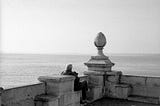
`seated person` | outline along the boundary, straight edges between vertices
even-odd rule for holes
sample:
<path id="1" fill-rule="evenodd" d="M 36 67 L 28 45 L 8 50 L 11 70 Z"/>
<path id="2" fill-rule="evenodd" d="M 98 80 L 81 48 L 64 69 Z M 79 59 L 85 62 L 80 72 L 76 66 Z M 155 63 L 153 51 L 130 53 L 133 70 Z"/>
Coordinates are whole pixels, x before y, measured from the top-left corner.
<path id="1" fill-rule="evenodd" d="M 74 84 L 74 91 L 77 91 L 82 90 L 82 98 L 81 103 L 87 102 L 86 97 L 86 92 L 88 89 L 87 81 L 84 81 L 80 82 L 80 80 L 78 76 L 78 73 L 76 72 L 72 72 L 72 64 L 68 64 L 70 65 L 67 65 L 66 70 L 61 73 L 61 75 L 71 75 L 75 77 Z"/>

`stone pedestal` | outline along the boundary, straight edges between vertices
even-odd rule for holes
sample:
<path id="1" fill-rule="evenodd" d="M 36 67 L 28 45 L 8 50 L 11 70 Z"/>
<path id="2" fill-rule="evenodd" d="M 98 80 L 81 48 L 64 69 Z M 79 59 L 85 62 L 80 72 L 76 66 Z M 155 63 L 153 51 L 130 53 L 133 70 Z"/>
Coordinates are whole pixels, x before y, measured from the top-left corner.
<path id="1" fill-rule="evenodd" d="M 37 97 L 37 106 L 41 106 L 42 103 L 42 106 L 44 106 L 45 103 L 45 106 L 80 106 L 80 101 L 81 91 L 76 91 L 75 93 L 74 88 L 74 82 L 75 78 L 74 76 L 64 75 L 53 75 L 51 76 L 42 76 L 38 78 L 39 80 L 40 81 L 45 83 L 46 85 L 46 95 L 41 95 Z"/>
<path id="2" fill-rule="evenodd" d="M 46 83 L 46 92 L 47 94 L 51 94 L 57 96 L 63 95 L 64 94 L 68 92 L 73 92 L 74 88 L 74 81 L 75 77 L 71 76 L 63 75 L 55 75 L 51 76 L 41 76 L 37 79 L 40 81 Z"/>
<path id="3" fill-rule="evenodd" d="M 84 63 L 88 68 L 88 71 L 84 72 L 85 75 L 88 75 L 88 82 L 90 89 L 89 95 L 87 96 L 91 95 L 93 96 L 92 100 L 100 99 L 105 93 L 105 83 L 106 77 L 105 77 L 107 72 L 111 72 L 111 69 L 114 64 L 115 63 L 112 63 L 108 57 L 104 55 L 102 50 L 106 43 L 106 39 L 103 33 L 99 32 L 97 36 L 94 43 L 98 50 L 98 52 L 96 56 L 91 56 L 91 58 L 88 62 Z"/>
<path id="4" fill-rule="evenodd" d="M 111 72 L 111 68 L 114 64 L 110 61 L 108 57 L 104 56 L 100 57 L 102 56 L 92 56 L 90 60 L 86 63 L 84 64 L 88 67 L 88 71 L 85 71 L 84 74 L 87 75 L 88 75 L 88 83 L 90 88 L 90 92 L 89 95 L 92 95 L 88 98 L 92 97 L 92 100 L 96 100 L 102 98 L 105 93 L 105 86 L 106 74 L 107 72 Z"/>

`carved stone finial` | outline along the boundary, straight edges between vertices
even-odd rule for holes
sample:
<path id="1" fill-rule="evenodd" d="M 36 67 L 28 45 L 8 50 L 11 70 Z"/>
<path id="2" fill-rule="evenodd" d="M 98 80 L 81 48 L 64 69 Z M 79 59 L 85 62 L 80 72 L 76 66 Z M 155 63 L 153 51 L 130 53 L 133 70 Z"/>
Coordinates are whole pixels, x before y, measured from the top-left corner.
<path id="1" fill-rule="evenodd" d="M 94 43 L 96 47 L 100 49 L 104 47 L 106 44 L 106 39 L 105 35 L 101 32 L 99 32 L 96 37 Z"/>
<path id="2" fill-rule="evenodd" d="M 103 53 L 103 48 L 106 44 L 106 39 L 105 35 L 101 32 L 99 32 L 96 37 L 94 43 L 98 50 L 98 52 L 96 56 L 91 56 L 91 58 L 88 62 L 84 63 L 88 68 L 88 71 L 94 71 L 102 73 L 105 72 L 110 72 L 112 67 L 112 66 L 115 64 L 111 62 L 108 56 L 105 56 Z"/>
<path id="3" fill-rule="evenodd" d="M 98 56 L 105 56 L 103 53 L 103 48 L 106 44 L 106 39 L 105 35 L 101 32 L 99 32 L 96 37 L 94 43 L 98 50 Z"/>

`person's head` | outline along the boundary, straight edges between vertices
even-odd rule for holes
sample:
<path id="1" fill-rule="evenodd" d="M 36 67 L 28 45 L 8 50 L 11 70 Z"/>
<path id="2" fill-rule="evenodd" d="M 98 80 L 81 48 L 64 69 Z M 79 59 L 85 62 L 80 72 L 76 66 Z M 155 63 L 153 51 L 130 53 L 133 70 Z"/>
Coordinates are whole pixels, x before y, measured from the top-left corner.
<path id="1" fill-rule="evenodd" d="M 72 72 L 72 64 L 68 64 L 66 67 L 66 72 Z"/>

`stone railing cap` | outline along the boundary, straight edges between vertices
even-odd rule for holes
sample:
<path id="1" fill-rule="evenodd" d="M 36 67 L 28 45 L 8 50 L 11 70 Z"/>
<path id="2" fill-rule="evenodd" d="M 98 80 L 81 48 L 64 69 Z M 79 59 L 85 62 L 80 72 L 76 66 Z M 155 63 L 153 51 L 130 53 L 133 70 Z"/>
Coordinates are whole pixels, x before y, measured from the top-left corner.
<path id="1" fill-rule="evenodd" d="M 75 79 L 75 77 L 70 75 L 54 75 L 50 76 L 40 76 L 38 79 L 39 81 L 44 82 L 63 82 L 73 80 Z"/>

